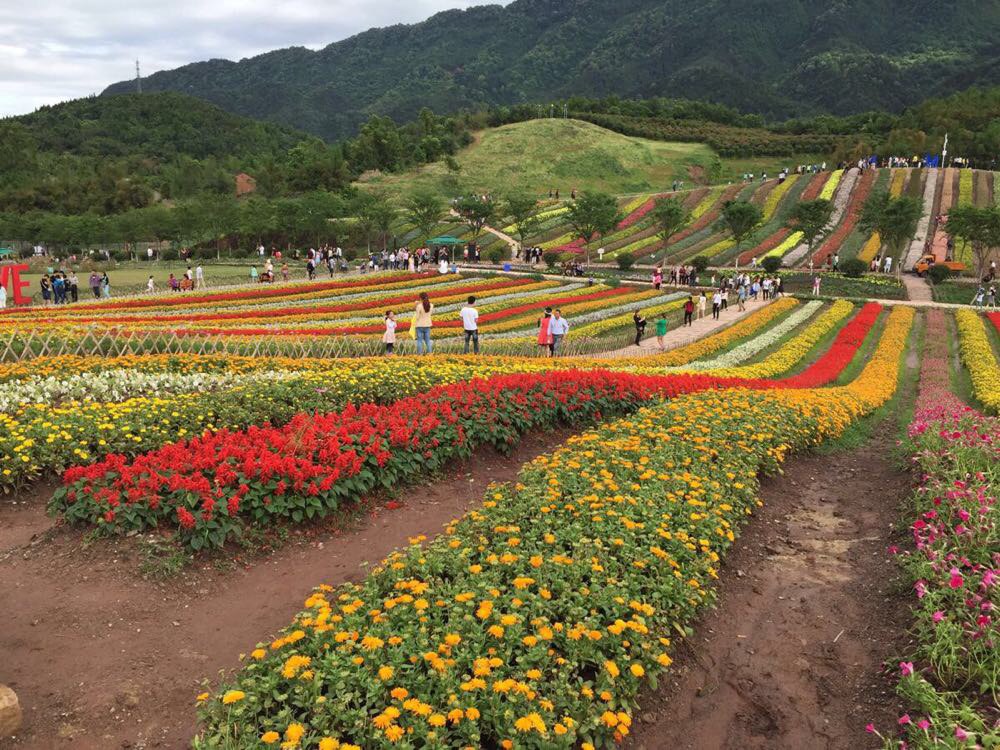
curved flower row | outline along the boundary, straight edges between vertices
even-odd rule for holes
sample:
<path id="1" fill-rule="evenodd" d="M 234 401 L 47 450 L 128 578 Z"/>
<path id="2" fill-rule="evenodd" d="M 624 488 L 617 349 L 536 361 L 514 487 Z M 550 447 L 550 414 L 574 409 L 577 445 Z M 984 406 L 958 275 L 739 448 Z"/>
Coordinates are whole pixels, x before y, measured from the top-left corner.
<path id="1" fill-rule="evenodd" d="M 907 578 L 912 581 L 915 598 L 912 649 L 899 664 L 899 690 L 913 716 L 907 713 L 897 722 L 904 743 L 914 748 L 947 747 L 991 747 L 1000 745 L 1000 729 L 980 704 L 989 704 L 989 690 L 995 690 L 1000 664 L 1000 622 L 996 618 L 1000 577 L 997 526 L 1000 510 L 996 493 L 1000 480 L 1000 420 L 983 416 L 957 399 L 950 390 L 948 332 L 943 311 L 929 309 L 916 413 L 903 444 L 921 475 L 921 482 L 914 495 L 909 519 L 913 546 L 900 552 L 899 560 Z M 982 686 L 983 700 L 977 703 L 969 685 Z M 899 740 L 881 735 L 887 747 L 898 747 Z"/>
<path id="2" fill-rule="evenodd" d="M 348 748 L 430 747 L 603 748 L 628 736 L 638 693 L 671 665 L 674 633 L 714 596 L 710 588 L 723 556 L 756 506 L 759 473 L 774 473 L 787 454 L 841 433 L 851 422 L 881 405 L 893 394 L 912 314 L 902 310 L 889 327 L 870 363 L 851 385 L 826 390 L 726 391 L 686 395 L 570 439 L 565 447 L 526 466 L 516 484 L 491 488 L 482 507 L 448 525 L 439 539 L 392 554 L 359 584 L 318 588 L 286 631 L 253 650 L 237 679 L 214 694 L 200 695 L 203 728 L 194 747 Z"/>
<path id="3" fill-rule="evenodd" d="M 844 300 L 837 300 L 826 311 L 778 349 L 760 362 L 736 367 L 713 370 L 714 374 L 726 377 L 736 377 L 759 378 L 771 377 L 786 372 L 804 359 L 820 340 L 840 324 L 854 309 L 853 304 Z"/>
<path id="4" fill-rule="evenodd" d="M 511 446 L 524 431 L 563 422 L 568 423 L 631 410 L 654 395 L 666 396 L 734 384 L 738 381 L 693 375 L 658 377 L 594 371 L 590 372 L 504 375 L 441 386 L 386 406 L 367 404 L 328 414 L 300 413 L 281 428 L 254 427 L 238 432 L 223 430 L 184 442 L 170 444 L 130 461 L 123 455 L 112 455 L 94 464 L 68 469 L 51 505 L 71 522 L 85 522 L 116 530 L 148 530 L 162 525 L 177 528 L 193 548 L 221 545 L 248 524 L 264 524 L 280 518 L 298 521 L 330 512 L 378 486 L 393 486 L 413 475 L 429 473 L 484 442 L 501 449 Z"/>
<path id="5" fill-rule="evenodd" d="M 753 335 L 767 326 L 778 317 L 799 304 L 794 298 L 784 297 L 775 301 L 720 332 L 655 357 L 656 364 L 663 366 L 683 365 L 702 358 L 722 349 L 743 338 Z"/>
<path id="6" fill-rule="evenodd" d="M 776 343 L 788 333 L 796 328 L 812 316 L 823 306 L 822 302 L 813 300 L 795 310 L 776 325 L 743 343 L 714 358 L 693 362 L 683 366 L 683 369 L 694 370 L 705 370 L 735 366 L 747 360 Z"/>
<path id="7" fill-rule="evenodd" d="M 829 234 L 812 256 L 814 265 L 820 266 L 824 263 L 827 256 L 837 252 L 844 241 L 853 230 L 860 215 L 861 210 L 870 193 L 877 176 L 877 170 L 871 169 L 865 171 L 857 181 L 839 225 Z"/>
<path id="8" fill-rule="evenodd" d="M 766 253 L 764 257 L 776 257 L 781 258 L 793 248 L 797 246 L 803 237 L 802 231 L 795 231 L 788 236 L 778 245 Z"/>
<path id="9" fill-rule="evenodd" d="M 962 360 L 970 374 L 976 398 L 993 414 L 1000 412 L 1000 364 L 989 339 L 982 317 L 972 310 L 958 309 L 955 315 L 959 336 L 959 349 Z"/>
<path id="10" fill-rule="evenodd" d="M 827 200 L 831 200 L 844 175 L 844 169 L 839 169 L 832 172 L 829 178 L 818 195 L 819 199 Z"/>

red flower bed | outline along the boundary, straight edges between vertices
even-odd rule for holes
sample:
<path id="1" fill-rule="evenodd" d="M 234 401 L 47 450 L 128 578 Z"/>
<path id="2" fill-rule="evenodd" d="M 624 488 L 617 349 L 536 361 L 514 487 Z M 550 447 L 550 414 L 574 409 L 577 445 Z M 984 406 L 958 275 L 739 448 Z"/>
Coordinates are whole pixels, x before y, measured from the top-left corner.
<path id="1" fill-rule="evenodd" d="M 789 227 L 783 227 L 768 237 L 755 247 L 741 254 L 739 258 L 740 265 L 746 265 L 750 263 L 753 258 L 768 252 L 776 247 L 787 238 L 791 231 Z"/>
<path id="2" fill-rule="evenodd" d="M 816 388 L 827 384 L 835 380 L 854 357 L 881 313 L 883 307 L 877 303 L 866 303 L 847 325 L 841 329 L 830 348 L 817 361 L 800 373 L 774 383 L 774 387 L 795 388 Z"/>
<path id="3" fill-rule="evenodd" d="M 560 423 L 577 423 L 630 412 L 655 397 L 671 397 L 687 392 L 740 385 L 762 387 L 766 383 L 690 374 L 646 376 L 604 371 L 503 375 L 438 387 L 387 406 L 367 404 L 328 414 L 299 414 L 281 429 L 265 425 L 238 431 L 223 430 L 160 448 L 129 461 L 124 455 L 110 455 L 98 463 L 68 469 L 50 505 L 72 522 L 93 524 L 119 531 L 174 527 L 194 549 L 221 545 L 248 524 L 263 525 L 279 518 L 296 522 L 326 514 L 381 486 L 390 487 L 415 476 L 426 475 L 483 443 L 509 449 L 523 432 Z"/>
<path id="4" fill-rule="evenodd" d="M 290 328 L 188 329 L 177 329 L 173 333 L 183 336 L 208 335 L 230 335 L 243 336 L 266 335 L 356 335 L 380 333 L 385 329 L 382 325 L 361 326 L 332 328 Z M 480 326 L 535 310 L 541 310 L 548 306 L 555 306 L 609 298 L 632 293 L 634 289 L 627 287 L 619 287 L 589 294 L 548 299 L 518 306 L 480 316 L 479 321 Z M 462 320 L 453 319 L 433 323 L 435 328 L 458 328 L 462 326 Z M 398 325 L 397 332 L 409 331 L 410 321 L 401 321 Z"/>
<path id="5" fill-rule="evenodd" d="M 986 317 L 993 323 L 998 332 L 1000 332 L 1000 312 L 994 312 L 992 313 L 988 313 Z"/>
<path id="6" fill-rule="evenodd" d="M 854 228 L 863 206 L 874 184 L 877 174 L 873 168 L 865 171 L 855 188 L 844 216 L 840 224 L 826 239 L 813 256 L 813 264 L 819 266 L 823 264 L 827 256 L 838 251 L 841 245 Z"/>
<path id="7" fill-rule="evenodd" d="M 103 304 L 92 303 L 73 305 L 73 311 L 88 310 L 111 311 L 123 309 L 139 309 L 151 307 L 180 306 L 206 303 L 250 300 L 255 301 L 278 296 L 292 296 L 330 290 L 361 288 L 380 285 L 399 283 L 413 280 L 437 277 L 437 271 L 417 274 L 408 274 L 388 279 L 384 277 L 374 277 L 362 280 L 322 282 L 289 286 L 260 286 L 246 291 L 198 295 L 187 294 L 164 298 L 132 299 Z M 10 315 L 31 312 L 31 308 L 7 308 L 0 313 Z"/>
<path id="8" fill-rule="evenodd" d="M 830 176 L 830 172 L 818 172 L 812 178 L 801 195 L 800 201 L 811 201 L 817 199 Z"/>
<path id="9" fill-rule="evenodd" d="M 419 291 L 415 291 L 361 303 L 344 303 L 335 305 L 283 308 L 251 309 L 235 312 L 111 317 L 107 316 L 88 318 L 73 318 L 74 322 L 84 323 L 89 322 L 115 323 L 213 321 L 261 318 L 269 319 L 307 314 L 314 315 L 384 308 L 389 310 L 392 306 L 414 304 L 419 297 Z M 454 295 L 481 293 L 485 291 L 513 288 L 537 283 L 532 279 L 524 278 L 499 280 L 486 285 L 481 284 L 437 289 L 427 292 L 431 300 Z"/>

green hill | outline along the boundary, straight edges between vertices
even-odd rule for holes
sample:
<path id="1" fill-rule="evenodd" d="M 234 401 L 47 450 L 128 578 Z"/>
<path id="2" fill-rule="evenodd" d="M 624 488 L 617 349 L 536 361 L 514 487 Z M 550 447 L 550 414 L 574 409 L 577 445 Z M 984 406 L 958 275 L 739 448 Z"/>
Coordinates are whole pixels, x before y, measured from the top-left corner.
<path id="1" fill-rule="evenodd" d="M 517 0 L 505 6 L 492 5 L 442 12 L 421 23 L 370 30 L 313 52 L 296 46 L 236 62 L 216 59 L 154 74 L 143 80 L 145 91 L 180 90 L 208 100 L 232 112 L 294 125 L 330 140 L 352 134 L 372 114 L 387 114 L 400 122 L 412 119 L 423 106 L 442 113 L 493 105 L 548 101 L 573 95 L 646 97 L 662 95 L 710 100 L 775 117 L 827 112 L 840 114 L 877 109 L 898 110 L 923 99 L 973 85 L 1000 82 L 1000 5 L 994 0 L 710 0 L 694 3 L 679 0 Z M 104 93 L 131 91 L 134 84 L 128 80 L 111 86 Z"/>
<path id="2" fill-rule="evenodd" d="M 667 190 L 676 179 L 689 185 L 737 177 L 745 171 L 778 170 L 778 159 L 720 161 L 712 149 L 702 144 L 656 141 L 626 136 L 583 121 L 568 119 L 541 119 L 484 130 L 477 134 L 475 142 L 455 155 L 459 171 L 451 170 L 443 160 L 399 174 L 370 174 L 362 177 L 362 184 L 386 189 L 391 193 L 405 193 L 421 187 L 448 196 L 470 191 L 489 191 L 501 194 L 515 189 L 545 196 L 549 190 L 559 189 L 562 197 L 569 197 L 571 190 L 599 190 L 620 195 Z"/>

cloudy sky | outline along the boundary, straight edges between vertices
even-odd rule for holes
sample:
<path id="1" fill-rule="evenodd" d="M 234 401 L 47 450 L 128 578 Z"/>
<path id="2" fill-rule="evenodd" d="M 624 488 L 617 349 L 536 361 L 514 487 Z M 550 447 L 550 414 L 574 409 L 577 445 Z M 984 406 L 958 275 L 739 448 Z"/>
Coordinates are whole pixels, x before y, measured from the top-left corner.
<path id="1" fill-rule="evenodd" d="M 277 48 L 296 45 L 318 48 L 371 27 L 419 21 L 443 9 L 469 7 L 499 0 L 0 0 L 0 116 L 27 113 L 43 105 L 98 93 L 112 82 L 134 77 L 137 57 L 144 75 L 196 61 L 220 57 L 235 60 Z"/>

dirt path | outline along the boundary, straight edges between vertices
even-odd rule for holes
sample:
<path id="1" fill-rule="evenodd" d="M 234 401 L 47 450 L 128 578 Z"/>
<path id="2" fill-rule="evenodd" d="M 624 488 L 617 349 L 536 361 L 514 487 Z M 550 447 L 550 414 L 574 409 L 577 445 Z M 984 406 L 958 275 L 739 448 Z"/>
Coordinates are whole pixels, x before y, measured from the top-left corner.
<path id="1" fill-rule="evenodd" d="M 897 570 L 886 551 L 892 540 L 892 530 L 910 486 L 910 479 L 887 459 L 894 440 L 886 432 L 860 448 L 831 455 L 792 458 L 784 475 L 764 483 L 763 506 L 722 568 L 718 608 L 705 616 L 680 649 L 673 678 L 643 702 L 630 747 L 634 750 L 683 749 L 838 749 L 874 747 L 863 726 L 870 720 L 883 727 L 894 723 L 896 704 L 891 685 L 882 678 L 882 663 L 907 627 L 905 593 L 893 588 Z"/>
<path id="2" fill-rule="evenodd" d="M 0 499 L 0 528 L 12 527 L 0 550 L 0 654 L 0 681 L 16 690 L 25 713 L 24 730 L 15 740 L 0 739 L 1 748 L 104 750 L 119 748 L 185 748 L 195 730 L 194 696 L 200 691 L 200 681 L 239 665 L 237 657 L 287 624 L 315 585 L 361 579 L 364 563 L 374 563 L 418 533 L 431 535 L 480 500 L 488 482 L 510 480 L 524 463 L 558 445 L 572 430 L 527 436 L 509 459 L 483 449 L 453 473 L 432 484 L 403 491 L 401 508 L 390 510 L 380 503 L 346 532 L 326 526 L 294 532 L 286 545 L 272 556 L 234 566 L 204 561 L 162 584 L 145 581 L 139 576 L 135 544 L 105 540 L 86 546 L 80 531 L 53 528 L 43 514 L 44 487 L 35 491 L 25 504 Z"/>

